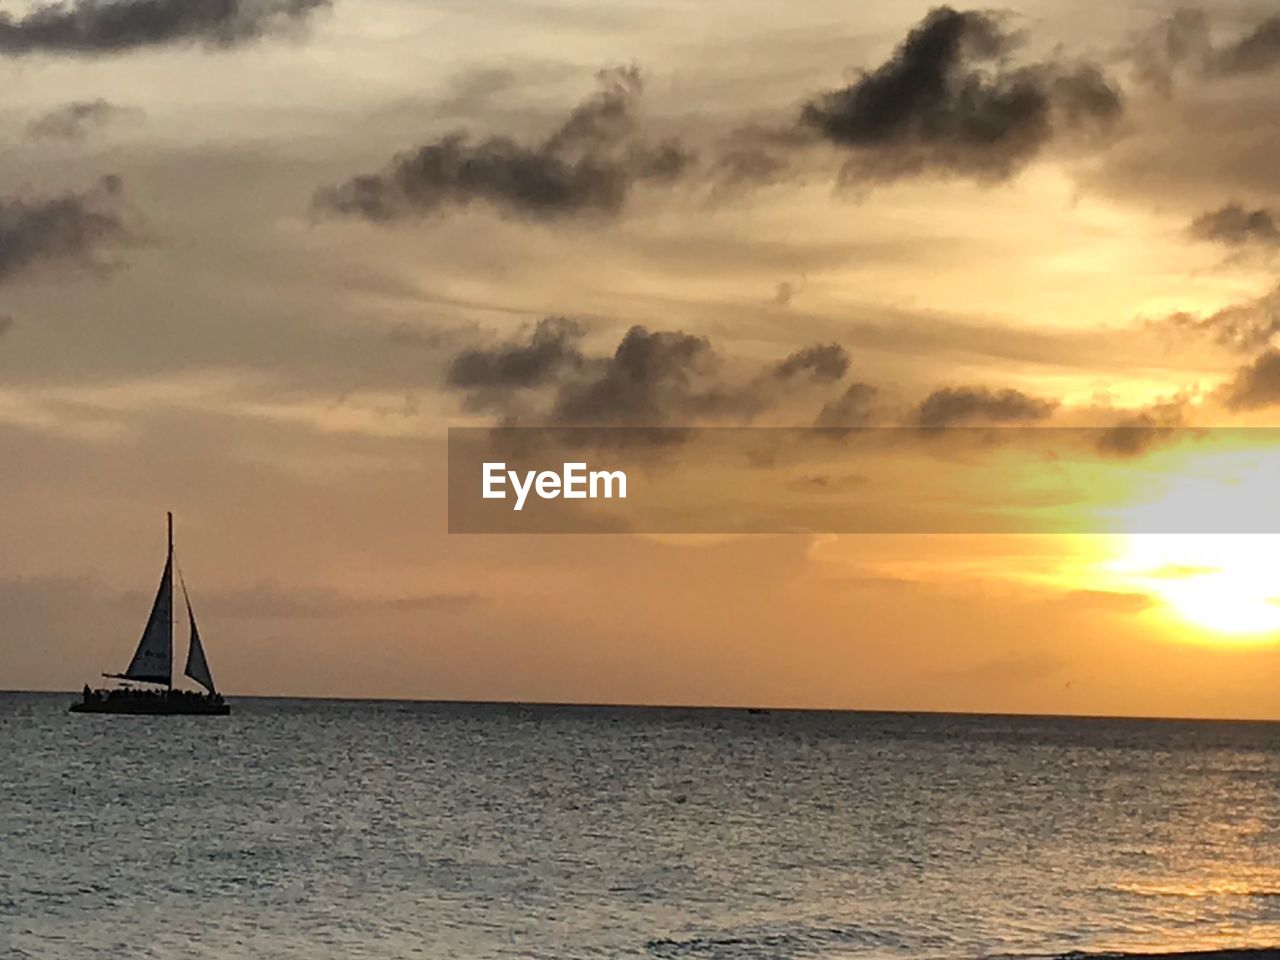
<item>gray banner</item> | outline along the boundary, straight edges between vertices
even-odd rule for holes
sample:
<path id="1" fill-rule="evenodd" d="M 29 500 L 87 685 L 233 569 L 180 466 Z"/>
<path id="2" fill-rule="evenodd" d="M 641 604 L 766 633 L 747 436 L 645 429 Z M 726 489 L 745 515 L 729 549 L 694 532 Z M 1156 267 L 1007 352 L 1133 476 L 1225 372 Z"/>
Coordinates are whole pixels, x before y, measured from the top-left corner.
<path id="1" fill-rule="evenodd" d="M 1107 428 L 597 428 L 454 428 L 449 431 L 449 526 L 453 533 L 1022 533 L 1280 533 L 1280 428 L 1193 429 L 1137 426 Z"/>

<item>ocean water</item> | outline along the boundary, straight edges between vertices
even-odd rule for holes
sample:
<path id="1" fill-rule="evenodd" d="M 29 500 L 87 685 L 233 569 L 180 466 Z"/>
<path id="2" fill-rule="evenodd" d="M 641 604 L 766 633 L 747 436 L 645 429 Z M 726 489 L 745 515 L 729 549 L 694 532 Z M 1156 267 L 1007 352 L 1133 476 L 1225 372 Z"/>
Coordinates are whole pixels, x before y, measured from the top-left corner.
<path id="1" fill-rule="evenodd" d="M 70 696 L 0 694 L 0 957 L 254 960 L 348 958 L 961 958 L 1280 944 L 1280 725 L 915 715 L 620 709 L 237 699 L 231 718 L 133 718 L 66 714 Z"/>

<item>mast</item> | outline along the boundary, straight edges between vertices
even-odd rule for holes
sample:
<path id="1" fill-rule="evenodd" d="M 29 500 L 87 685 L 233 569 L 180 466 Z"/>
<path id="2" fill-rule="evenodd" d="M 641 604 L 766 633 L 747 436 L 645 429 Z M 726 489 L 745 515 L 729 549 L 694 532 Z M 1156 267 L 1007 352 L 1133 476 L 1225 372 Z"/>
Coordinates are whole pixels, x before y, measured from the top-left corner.
<path id="1" fill-rule="evenodd" d="M 172 584 L 174 560 L 173 548 L 172 513 L 167 515 L 168 527 L 168 549 L 162 577 L 145 627 L 129 666 L 122 674 L 108 674 L 108 676 L 172 687 L 172 639 L 173 635 Z"/>
<path id="2" fill-rule="evenodd" d="M 168 568 L 172 569 L 174 550 L 173 525 L 173 515 L 171 511 L 167 511 L 167 560 Z M 170 619 L 170 638 L 176 626 L 176 617 L 170 593 L 169 615 Z M 172 691 L 172 673 L 170 672 L 167 684 L 167 689 Z"/>

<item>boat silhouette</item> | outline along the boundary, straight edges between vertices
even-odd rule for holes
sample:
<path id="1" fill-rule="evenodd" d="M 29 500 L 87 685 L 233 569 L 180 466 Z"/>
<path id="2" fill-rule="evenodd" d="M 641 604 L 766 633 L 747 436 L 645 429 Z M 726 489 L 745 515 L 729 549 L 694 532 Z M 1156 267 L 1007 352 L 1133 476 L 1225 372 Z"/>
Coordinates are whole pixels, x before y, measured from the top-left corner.
<path id="1" fill-rule="evenodd" d="M 71 704 L 70 711 L 80 713 L 171 715 L 228 715 L 231 709 L 216 688 L 196 623 L 189 596 L 179 568 L 177 573 L 189 621 L 189 645 L 184 674 L 205 689 L 204 693 L 175 689 L 172 682 L 173 654 L 173 582 L 176 566 L 175 561 L 172 513 L 168 513 L 168 551 L 159 587 L 148 619 L 132 659 L 123 673 L 103 673 L 105 677 L 148 686 L 143 687 L 124 685 L 107 689 L 92 690 L 86 683 L 81 699 Z"/>

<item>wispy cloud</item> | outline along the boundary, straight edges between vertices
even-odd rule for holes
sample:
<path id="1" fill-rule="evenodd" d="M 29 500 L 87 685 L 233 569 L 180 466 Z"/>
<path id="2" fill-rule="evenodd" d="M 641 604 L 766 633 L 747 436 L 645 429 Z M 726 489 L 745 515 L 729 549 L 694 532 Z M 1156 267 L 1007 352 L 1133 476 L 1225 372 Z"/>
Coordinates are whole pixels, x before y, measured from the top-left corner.
<path id="1" fill-rule="evenodd" d="M 140 116 L 141 112 L 135 108 L 123 107 L 100 98 L 95 100 L 71 102 L 34 118 L 27 125 L 27 133 L 35 139 L 73 141 L 84 140 L 90 133 L 100 130 L 116 120 Z"/>

